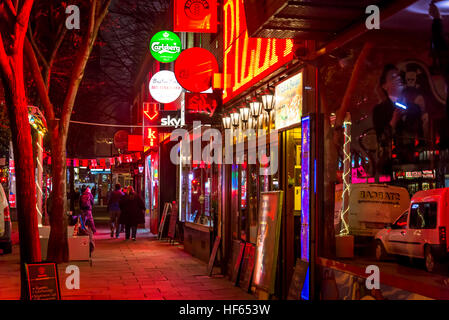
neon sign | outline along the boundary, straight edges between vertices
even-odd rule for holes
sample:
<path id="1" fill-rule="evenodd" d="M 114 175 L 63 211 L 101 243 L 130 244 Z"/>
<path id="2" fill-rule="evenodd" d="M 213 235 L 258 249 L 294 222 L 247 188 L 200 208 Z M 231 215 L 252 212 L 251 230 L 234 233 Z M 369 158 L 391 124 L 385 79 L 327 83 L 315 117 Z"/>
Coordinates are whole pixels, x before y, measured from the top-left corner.
<path id="1" fill-rule="evenodd" d="M 157 142 L 157 130 L 153 129 L 155 128 L 148 127 L 146 129 L 145 127 L 144 145 L 148 147 L 152 147 L 156 146 Z"/>
<path id="2" fill-rule="evenodd" d="M 243 0 L 226 0 L 223 8 L 224 18 L 224 83 L 223 102 L 227 102 L 232 98 L 239 94 L 286 63 L 292 60 L 293 56 L 293 40 L 285 39 L 249 38 L 247 31 Z"/>
<path id="3" fill-rule="evenodd" d="M 159 104 L 157 103 L 144 102 L 143 105 L 144 115 L 150 120 L 154 120 L 159 114 Z"/>

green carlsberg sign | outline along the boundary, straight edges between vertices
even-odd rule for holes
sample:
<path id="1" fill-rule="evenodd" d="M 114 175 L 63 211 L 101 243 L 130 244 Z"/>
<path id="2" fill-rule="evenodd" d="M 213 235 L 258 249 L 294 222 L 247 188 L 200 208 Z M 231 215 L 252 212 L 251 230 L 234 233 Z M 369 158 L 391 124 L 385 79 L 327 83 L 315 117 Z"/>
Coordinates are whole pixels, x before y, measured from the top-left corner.
<path id="1" fill-rule="evenodd" d="M 181 41 L 179 37 L 175 33 L 168 31 L 160 31 L 153 36 L 150 43 L 150 48 L 152 56 L 158 61 L 165 63 L 167 63 L 175 61 L 179 55 L 181 51 Z"/>

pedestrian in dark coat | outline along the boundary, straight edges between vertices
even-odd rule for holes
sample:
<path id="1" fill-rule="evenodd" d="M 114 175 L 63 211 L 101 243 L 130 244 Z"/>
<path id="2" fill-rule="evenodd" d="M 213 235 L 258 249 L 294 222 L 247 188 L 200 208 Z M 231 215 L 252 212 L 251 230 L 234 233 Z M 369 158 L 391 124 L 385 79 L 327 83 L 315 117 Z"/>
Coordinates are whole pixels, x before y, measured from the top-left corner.
<path id="1" fill-rule="evenodd" d="M 141 197 L 136 193 L 134 191 L 133 187 L 129 186 L 126 195 L 121 198 L 119 204 L 121 212 L 119 223 L 125 225 L 125 238 L 127 241 L 130 237 L 130 230 L 132 233 L 132 238 L 135 242 L 136 238 L 137 227 L 139 223 L 140 224 L 145 223 L 145 205 Z"/>

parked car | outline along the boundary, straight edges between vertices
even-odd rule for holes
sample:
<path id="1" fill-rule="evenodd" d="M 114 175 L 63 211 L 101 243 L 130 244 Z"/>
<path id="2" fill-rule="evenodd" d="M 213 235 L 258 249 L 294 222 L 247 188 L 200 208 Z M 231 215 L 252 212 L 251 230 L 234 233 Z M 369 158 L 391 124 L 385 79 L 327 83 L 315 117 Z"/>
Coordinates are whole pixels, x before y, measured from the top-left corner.
<path id="1" fill-rule="evenodd" d="M 434 271 L 440 267 L 442 263 L 447 260 L 449 250 L 446 235 L 449 225 L 449 188 L 442 188 L 418 192 L 412 197 L 409 209 L 402 214 L 392 225 L 378 232 L 375 237 L 376 241 L 376 257 L 379 261 L 385 259 L 389 254 L 424 259 L 426 270 L 430 272 Z"/>
<path id="2" fill-rule="evenodd" d="M 410 197 L 406 188 L 382 184 L 351 184 L 349 187 L 349 211 L 347 217 L 348 221 L 349 233 L 357 238 L 367 240 L 369 244 L 373 241 L 374 237 L 378 231 L 385 227 L 386 224 L 394 222 L 408 207 L 410 202 Z M 335 205 L 335 217 L 334 221 L 336 228 L 340 222 L 341 200 L 341 193 L 337 189 Z"/>
<path id="3" fill-rule="evenodd" d="M 3 252 L 3 254 L 10 253 L 12 252 L 11 229 L 12 230 L 11 218 L 10 213 L 8 201 L 2 185 L 0 183 L 0 248 Z"/>

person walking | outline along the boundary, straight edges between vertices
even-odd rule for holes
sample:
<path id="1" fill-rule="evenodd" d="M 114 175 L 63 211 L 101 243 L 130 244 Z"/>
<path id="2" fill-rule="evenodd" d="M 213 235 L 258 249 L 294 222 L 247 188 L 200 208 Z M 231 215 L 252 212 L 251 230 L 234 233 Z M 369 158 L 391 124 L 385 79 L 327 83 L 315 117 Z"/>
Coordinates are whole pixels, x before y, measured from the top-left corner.
<path id="1" fill-rule="evenodd" d="M 117 239 L 119 237 L 120 229 L 120 222 L 119 224 L 120 212 L 121 214 L 119 203 L 124 194 L 121 190 L 121 186 L 120 184 L 116 184 L 115 186 L 115 190 L 109 193 L 107 205 L 108 211 L 110 216 L 110 220 L 111 238 L 115 237 L 114 236 L 114 232 L 115 230 L 115 235 Z"/>
<path id="2" fill-rule="evenodd" d="M 145 217 L 144 215 L 145 205 L 141 197 L 136 193 L 134 191 L 133 187 L 129 186 L 126 194 L 119 202 L 121 212 L 119 222 L 125 225 L 125 240 L 129 240 L 131 231 L 131 236 L 134 242 L 136 238 L 137 228 L 138 224 L 145 223 Z"/>
<path id="3" fill-rule="evenodd" d="M 94 199 L 89 187 L 87 187 L 83 193 L 80 198 L 80 204 L 81 216 L 86 225 L 89 226 L 94 234 L 96 233 L 96 230 L 92 213 L 92 211 L 94 204 Z"/>

